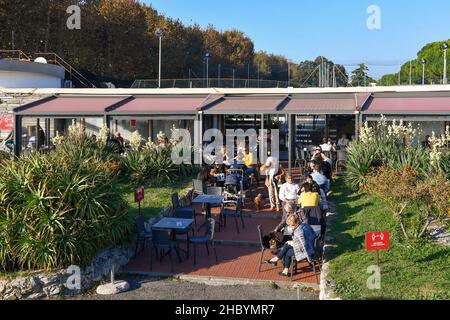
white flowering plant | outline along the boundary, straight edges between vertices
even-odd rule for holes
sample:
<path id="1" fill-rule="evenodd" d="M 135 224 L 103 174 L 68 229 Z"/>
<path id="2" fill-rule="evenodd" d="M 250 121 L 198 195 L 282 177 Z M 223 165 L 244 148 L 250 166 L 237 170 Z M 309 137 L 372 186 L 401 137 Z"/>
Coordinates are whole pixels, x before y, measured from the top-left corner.
<path id="1" fill-rule="evenodd" d="M 140 149 L 141 145 L 143 139 L 139 131 L 134 131 L 130 139 L 130 145 L 132 149 L 137 151 L 138 150 Z"/>

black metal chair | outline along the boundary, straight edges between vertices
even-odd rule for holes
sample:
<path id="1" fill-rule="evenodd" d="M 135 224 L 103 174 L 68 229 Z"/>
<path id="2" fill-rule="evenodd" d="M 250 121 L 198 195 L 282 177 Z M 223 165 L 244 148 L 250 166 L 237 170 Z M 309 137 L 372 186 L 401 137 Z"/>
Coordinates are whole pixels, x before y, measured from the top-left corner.
<path id="1" fill-rule="evenodd" d="M 320 281 L 316 267 L 317 266 L 319 270 L 319 272 L 321 271 L 320 264 L 320 259 L 318 259 L 318 257 L 319 247 L 317 246 L 320 242 L 320 235 L 316 235 L 316 238 L 314 239 L 315 251 L 315 255 L 311 260 L 308 256 L 300 260 L 297 260 L 295 255 L 291 257 L 290 275 L 291 273 L 290 281 L 292 281 L 294 276 L 297 272 L 298 263 L 302 261 L 306 260 L 308 263 L 313 269 L 316 279 L 317 283 L 321 282 Z M 302 243 L 303 247 L 303 251 L 306 252 L 306 249 Z"/>
<path id="2" fill-rule="evenodd" d="M 135 252 L 134 256 L 136 257 L 138 253 L 139 245 L 140 244 L 142 243 L 144 250 L 147 241 L 152 240 L 152 234 L 151 232 L 147 232 L 145 228 L 145 220 L 143 216 L 142 215 L 138 215 L 135 219 L 136 233 L 137 231 L 137 238 L 136 243 Z"/>
<path id="3" fill-rule="evenodd" d="M 202 195 L 204 194 L 203 181 L 197 179 L 193 179 L 193 185 L 192 200 L 198 195 Z"/>
<path id="4" fill-rule="evenodd" d="M 150 253 L 150 270 L 152 270 L 153 259 L 152 255 L 154 250 L 158 260 L 158 256 L 161 262 L 165 255 L 169 255 L 171 264 L 171 272 L 173 272 L 173 268 L 172 251 L 175 251 L 178 257 L 180 263 L 181 263 L 181 259 L 178 248 L 178 242 L 174 240 L 171 230 L 162 229 L 158 229 L 154 228 L 152 231 L 153 239 L 152 244 L 152 249 Z"/>
<path id="5" fill-rule="evenodd" d="M 224 205 L 222 210 L 221 213 L 223 219 L 223 223 L 224 229 L 226 226 L 226 218 L 229 217 L 234 217 L 235 219 L 236 227 L 238 235 L 240 233 L 238 223 L 238 218 L 240 218 L 242 223 L 242 228 L 245 229 L 245 225 L 242 213 L 241 206 L 242 208 L 241 200 L 237 199 L 239 200 L 232 200 L 224 201 L 223 205 Z M 233 209 L 228 208 L 230 205 L 234 207 Z"/>
<path id="6" fill-rule="evenodd" d="M 205 235 L 201 236 L 198 236 L 189 238 L 188 247 L 190 243 L 192 243 L 194 247 L 194 265 L 196 265 L 196 248 L 198 244 L 205 244 L 208 256 L 209 256 L 209 248 L 208 244 L 212 244 L 211 245 L 214 251 L 216 262 L 218 262 L 217 254 L 216 249 L 214 244 L 215 224 L 216 223 L 214 219 L 213 218 L 209 218 L 207 222 L 207 228 Z"/>
<path id="7" fill-rule="evenodd" d="M 174 214 L 176 217 L 176 213 L 183 215 L 187 218 L 191 219 L 195 219 L 194 220 L 195 225 L 197 225 L 195 208 L 191 206 L 182 206 L 181 207 L 178 193 L 173 193 L 172 196 L 172 206 Z"/>
<path id="8" fill-rule="evenodd" d="M 264 239 L 262 227 L 261 225 L 258 225 L 257 228 L 259 236 L 260 242 L 260 247 L 261 249 L 259 263 L 259 272 L 261 272 L 261 269 L 263 261 L 265 251 L 270 249 L 269 243 L 264 243 Z"/>
<path id="9" fill-rule="evenodd" d="M 187 246 L 186 255 L 187 253 L 187 258 L 189 258 L 189 232 L 192 231 L 192 236 L 195 236 L 195 232 L 194 228 L 191 226 L 181 230 L 176 230 L 175 234 L 176 236 L 181 235 L 186 235 Z M 187 211 L 180 210 L 175 210 L 174 215 L 174 217 L 182 219 L 194 219 L 195 222 L 195 213 Z"/>

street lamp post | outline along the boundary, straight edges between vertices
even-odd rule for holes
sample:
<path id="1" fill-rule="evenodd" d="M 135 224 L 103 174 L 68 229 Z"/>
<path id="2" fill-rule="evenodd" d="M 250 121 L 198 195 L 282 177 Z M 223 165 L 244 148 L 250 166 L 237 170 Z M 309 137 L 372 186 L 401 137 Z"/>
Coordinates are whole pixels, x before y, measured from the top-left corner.
<path id="1" fill-rule="evenodd" d="M 158 88 L 161 88 L 161 78 L 162 52 L 162 38 L 164 34 L 163 30 L 164 29 L 158 28 L 155 33 L 158 38 L 159 36 L 159 63 L 158 82 Z"/>
<path id="2" fill-rule="evenodd" d="M 221 75 L 221 64 L 218 64 L 218 86 L 220 89 Z"/>
<path id="3" fill-rule="evenodd" d="M 448 45 L 449 44 L 445 43 L 442 46 L 443 51 L 444 49 L 444 63 L 443 80 L 443 84 L 446 85 L 447 83 L 447 53 Z"/>
<path id="4" fill-rule="evenodd" d="M 210 54 L 208 53 L 205 54 L 206 68 L 206 87 L 209 88 L 209 64 Z"/>
<path id="5" fill-rule="evenodd" d="M 427 62 L 426 59 L 422 59 L 422 85 L 425 85 L 425 66 Z"/>

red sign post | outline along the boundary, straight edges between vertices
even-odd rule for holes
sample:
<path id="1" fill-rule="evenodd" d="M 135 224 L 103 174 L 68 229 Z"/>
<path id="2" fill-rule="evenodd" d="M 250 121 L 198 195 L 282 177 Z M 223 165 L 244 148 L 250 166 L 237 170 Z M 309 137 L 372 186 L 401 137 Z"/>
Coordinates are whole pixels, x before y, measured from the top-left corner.
<path id="1" fill-rule="evenodd" d="M 135 194 L 135 202 L 138 203 L 139 209 L 139 214 L 141 214 L 141 202 L 144 198 L 145 196 L 144 191 L 144 187 L 139 187 L 141 188 L 136 189 Z"/>
<path id="2" fill-rule="evenodd" d="M 379 267 L 379 251 L 384 250 L 389 250 L 390 246 L 390 232 L 388 231 L 385 231 L 381 232 L 370 232 L 366 233 L 366 250 L 369 251 L 376 251 L 377 253 L 377 263 Z"/>

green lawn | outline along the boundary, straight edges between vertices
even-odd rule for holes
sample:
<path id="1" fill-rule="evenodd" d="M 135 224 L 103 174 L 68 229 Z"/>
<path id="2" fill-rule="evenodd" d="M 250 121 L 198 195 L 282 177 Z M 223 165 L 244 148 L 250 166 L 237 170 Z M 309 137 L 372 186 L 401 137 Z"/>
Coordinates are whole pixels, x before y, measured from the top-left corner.
<path id="1" fill-rule="evenodd" d="M 171 206 L 171 194 L 178 191 L 180 198 L 186 194 L 192 186 L 192 176 L 179 181 L 175 181 L 169 185 L 157 187 L 145 187 L 145 199 L 141 203 L 141 210 L 145 218 L 157 217 L 162 209 Z M 139 213 L 138 204 L 134 202 L 134 191 L 131 187 L 123 185 L 122 187 L 124 191 L 126 200 L 127 200 L 131 207 L 130 214 L 134 216 Z"/>
<path id="2" fill-rule="evenodd" d="M 391 215 L 382 203 L 367 196 L 351 193 L 341 178 L 334 185 L 333 201 L 336 205 L 337 214 L 332 218 L 332 225 L 327 235 L 334 238 L 330 244 L 334 246 L 328 251 L 327 258 L 330 262 L 330 277 L 335 283 L 335 291 L 337 295 L 345 299 L 450 299 L 450 248 L 432 243 L 426 239 L 412 244 L 407 244 L 401 241 L 401 236 Z M 380 253 L 381 267 L 381 290 L 368 290 L 367 285 L 367 279 L 371 274 L 367 273 L 368 266 L 376 264 L 376 253 L 364 251 L 365 233 L 371 231 L 384 231 L 391 230 L 391 249 Z"/>

